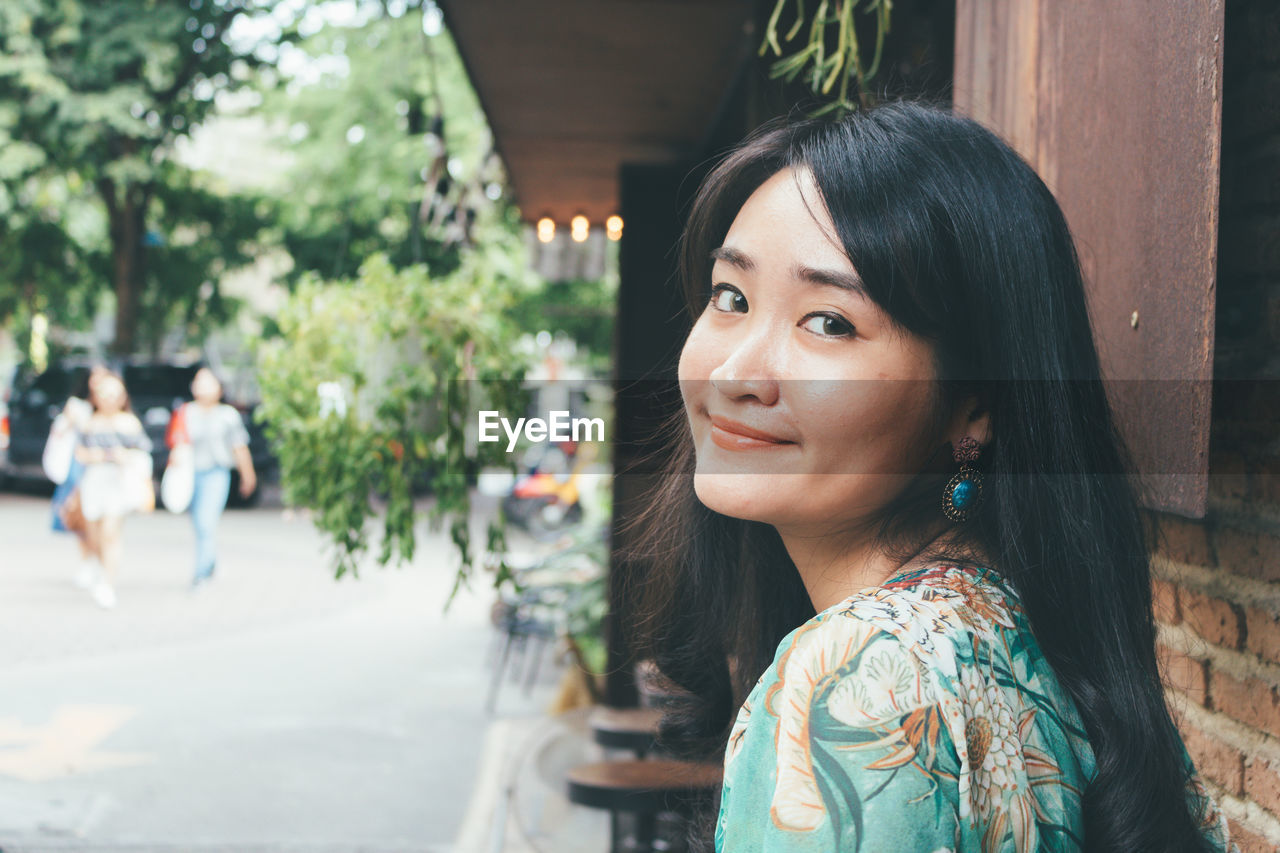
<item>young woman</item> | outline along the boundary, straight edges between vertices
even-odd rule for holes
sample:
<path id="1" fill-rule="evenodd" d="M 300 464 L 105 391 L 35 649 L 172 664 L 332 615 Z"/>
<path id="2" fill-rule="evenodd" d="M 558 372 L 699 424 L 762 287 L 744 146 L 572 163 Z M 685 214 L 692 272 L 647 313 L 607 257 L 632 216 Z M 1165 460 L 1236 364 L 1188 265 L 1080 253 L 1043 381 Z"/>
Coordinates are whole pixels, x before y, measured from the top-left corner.
<path id="1" fill-rule="evenodd" d="M 97 378 L 92 390 L 94 410 L 80 433 L 75 456 L 85 469 L 78 486 L 81 512 L 85 519 L 90 549 L 100 561 L 103 573 L 90 584 L 90 592 L 98 605 L 108 610 L 116 606 L 116 598 L 113 583 L 116 579 L 121 557 L 121 533 L 124 516 L 141 508 L 143 493 L 151 488 L 151 442 L 138 418 L 132 413 L 124 383 L 116 373 L 106 372 Z"/>
<path id="2" fill-rule="evenodd" d="M 231 468 L 236 467 L 240 474 L 240 493 L 244 497 L 251 495 L 256 487 L 256 475 L 248 447 L 249 437 L 238 410 L 222 402 L 223 386 L 212 370 L 206 367 L 197 371 L 191 385 L 194 401 L 184 405 L 176 414 L 179 424 L 174 444 L 185 444 L 194 470 L 194 486 L 190 508 L 196 539 L 196 549 L 192 589 L 197 589 L 212 578 L 215 570 L 217 528 L 229 494 Z"/>
<path id="3" fill-rule="evenodd" d="M 109 372 L 105 366 L 95 364 L 91 368 L 77 392 L 69 398 L 52 424 L 45 455 L 48 459 L 50 446 L 57 445 L 56 456 L 59 464 L 67 463 L 65 476 L 55 489 L 51 501 L 53 531 L 75 533 L 80 553 L 80 564 L 74 579 L 75 584 L 84 589 L 91 589 L 101 571 L 97 556 L 91 548 L 86 527 L 80 515 L 78 498 L 72 500 L 85 468 L 75 456 L 75 448 L 79 442 L 79 433 L 86 426 L 93 411 L 93 389 L 98 379 Z"/>
<path id="4" fill-rule="evenodd" d="M 896 103 L 836 121 L 806 121 L 767 128 L 731 154 L 707 177 L 693 204 L 682 247 L 683 280 L 696 321 L 682 352 L 678 373 L 684 405 L 673 466 L 648 514 L 644 580 L 635 592 L 643 648 L 685 697 L 664 719 L 662 740 L 679 753 L 724 761 L 722 796 L 696 834 L 719 851 L 1178 851 L 1230 849 L 1226 826 L 1188 756 L 1166 704 L 1157 664 L 1149 571 L 1150 546 L 1102 385 L 1076 252 L 1063 215 L 1044 183 L 1008 146 L 975 122 L 918 104 Z"/>

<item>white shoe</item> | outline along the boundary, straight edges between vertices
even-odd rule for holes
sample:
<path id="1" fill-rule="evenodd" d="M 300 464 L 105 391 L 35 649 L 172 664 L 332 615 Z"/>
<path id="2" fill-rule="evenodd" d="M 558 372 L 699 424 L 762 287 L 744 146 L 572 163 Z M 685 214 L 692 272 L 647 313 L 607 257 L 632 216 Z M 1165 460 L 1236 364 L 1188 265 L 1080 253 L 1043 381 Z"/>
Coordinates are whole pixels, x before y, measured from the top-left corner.
<path id="1" fill-rule="evenodd" d="M 113 609 L 116 604 L 116 596 L 112 587 L 105 579 L 99 579 L 93 586 L 91 590 L 92 596 L 97 604 L 104 609 Z"/>
<path id="2" fill-rule="evenodd" d="M 96 561 L 91 559 L 85 559 L 81 563 L 79 568 L 73 580 L 74 584 L 79 588 L 87 590 L 92 588 L 98 579 L 101 571 Z"/>

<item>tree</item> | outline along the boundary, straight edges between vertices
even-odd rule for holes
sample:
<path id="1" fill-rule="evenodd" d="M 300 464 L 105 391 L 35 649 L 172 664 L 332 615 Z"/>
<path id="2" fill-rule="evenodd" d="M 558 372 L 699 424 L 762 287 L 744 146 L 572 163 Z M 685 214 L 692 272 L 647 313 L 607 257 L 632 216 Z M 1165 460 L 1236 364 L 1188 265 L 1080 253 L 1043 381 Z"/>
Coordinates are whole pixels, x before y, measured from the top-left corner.
<path id="1" fill-rule="evenodd" d="M 429 519 L 446 523 L 461 561 L 455 592 L 480 557 L 469 528 L 469 476 L 480 463 L 511 463 L 504 446 L 475 441 L 479 408 L 521 413 L 519 386 L 526 366 L 516 347 L 521 331 L 509 310 L 518 296 L 536 287 L 526 272 L 518 216 L 503 199 L 502 178 L 483 114 L 449 35 L 431 25 L 432 5 L 388 4 L 352 26 L 325 25 L 297 43 L 308 59 L 267 91 L 262 111 L 278 119 L 295 163 L 274 206 L 280 241 L 294 260 L 293 291 L 276 320 L 278 333 L 259 347 L 260 413 L 276 447 L 286 501 L 312 509 L 314 523 L 332 541 L 338 576 L 355 570 L 379 540 L 375 558 L 381 563 L 411 559 L 415 546 L 415 492 L 430 492 Z M 485 551 L 501 550 L 501 527 L 490 526 Z"/>
<path id="2" fill-rule="evenodd" d="M 233 47 L 226 34 L 235 20 L 268 5 L 251 0 L 188 0 L 184 4 L 126 0 L 103 4 L 73 0 L 10 0 L 0 8 L 0 137 L 8 145 L 0 175 L 12 185 L 61 176 L 91 189 L 104 213 L 107 270 L 116 299 L 115 351 L 129 353 L 136 347 L 140 322 L 151 307 L 191 303 L 208 281 L 216 293 L 218 266 L 243 257 L 234 247 L 256 234 L 258 222 L 244 215 L 244 205 L 200 186 L 199 180 L 173 159 L 174 143 L 210 116 L 216 93 L 242 87 L 262 60 L 256 53 Z M 66 274 L 76 266 L 52 263 L 75 248 L 62 225 L 44 218 L 10 190 L 1 211 L 11 225 L 40 226 L 35 269 L 2 271 L 24 286 L 43 277 L 40 267 Z M 173 238 L 176 230 L 202 227 L 215 238 L 217 253 Z"/>
<path id="3" fill-rule="evenodd" d="M 506 215 L 502 174 L 482 112 L 448 32 L 431 26 L 432 5 L 403 4 L 351 26 L 328 25 L 297 43 L 308 58 L 304 72 L 267 93 L 263 111 L 282 120 L 281 141 L 295 157 L 295 165 L 275 203 L 282 242 L 294 261 L 294 278 L 310 271 L 327 278 L 349 277 L 372 253 L 383 253 L 396 268 L 424 262 L 434 273 L 445 274 L 461 263 L 461 250 L 471 244 L 478 215 L 496 206 L 515 234 L 518 219 Z"/>
<path id="4" fill-rule="evenodd" d="M 92 248 L 101 222 L 76 181 L 59 176 L 43 176 L 38 170 L 26 171 L 14 167 L 0 130 L 0 261 L 0 318 L 17 317 L 16 329 L 21 349 L 28 352 L 33 324 L 37 315 L 66 328 L 87 325 L 93 314 L 99 289 L 94 283 L 104 258 Z"/>

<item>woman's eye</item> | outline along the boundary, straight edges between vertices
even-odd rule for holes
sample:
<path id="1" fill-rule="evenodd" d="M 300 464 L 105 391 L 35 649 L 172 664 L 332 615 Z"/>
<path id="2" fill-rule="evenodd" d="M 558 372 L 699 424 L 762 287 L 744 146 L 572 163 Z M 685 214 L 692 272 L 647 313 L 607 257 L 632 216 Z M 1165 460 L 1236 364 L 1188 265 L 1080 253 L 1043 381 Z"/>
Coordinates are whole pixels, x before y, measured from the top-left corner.
<path id="1" fill-rule="evenodd" d="M 718 311 L 737 313 L 747 313 L 747 301 L 744 295 L 730 285 L 718 284 L 712 287 L 711 303 Z"/>
<path id="2" fill-rule="evenodd" d="M 827 314 L 814 314 L 802 320 L 802 327 L 818 335 L 833 337 L 852 337 L 855 330 L 850 323 L 837 315 Z"/>

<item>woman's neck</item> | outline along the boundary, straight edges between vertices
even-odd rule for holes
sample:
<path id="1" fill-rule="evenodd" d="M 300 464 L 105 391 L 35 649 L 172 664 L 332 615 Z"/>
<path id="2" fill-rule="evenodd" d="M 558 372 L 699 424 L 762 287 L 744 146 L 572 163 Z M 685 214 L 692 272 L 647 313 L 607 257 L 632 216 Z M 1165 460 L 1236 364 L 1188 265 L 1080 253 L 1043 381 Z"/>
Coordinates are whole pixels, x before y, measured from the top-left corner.
<path id="1" fill-rule="evenodd" d="M 916 550 L 916 555 L 905 562 L 888 553 L 876 543 L 872 531 L 820 532 L 809 530 L 786 529 L 779 527 L 778 532 L 791 559 L 798 571 L 816 611 L 820 612 L 839 603 L 859 590 L 878 587 L 895 574 L 906 568 L 927 565 L 936 549 L 954 543 L 953 530 L 931 531 L 922 538 L 926 544 Z"/>

